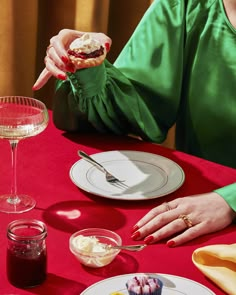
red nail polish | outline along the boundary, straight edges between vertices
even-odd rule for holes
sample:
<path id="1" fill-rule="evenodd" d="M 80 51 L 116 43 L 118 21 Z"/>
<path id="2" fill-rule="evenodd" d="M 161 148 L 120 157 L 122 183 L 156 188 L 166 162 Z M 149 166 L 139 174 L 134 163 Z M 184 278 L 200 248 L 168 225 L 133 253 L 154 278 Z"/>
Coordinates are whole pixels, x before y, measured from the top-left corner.
<path id="1" fill-rule="evenodd" d="M 56 77 L 61 80 L 66 80 L 68 78 L 64 75 L 60 74 Z"/>
<path id="2" fill-rule="evenodd" d="M 145 238 L 144 241 L 145 244 L 151 244 L 153 242 L 154 238 L 153 236 L 149 236 Z"/>
<path id="3" fill-rule="evenodd" d="M 131 238 L 135 240 L 139 238 L 140 237 L 140 233 L 141 232 L 137 231 L 133 233 L 131 237 Z"/>
<path id="4" fill-rule="evenodd" d="M 75 73 L 75 69 L 73 64 L 68 64 L 66 67 L 66 69 L 68 72 Z"/>
<path id="5" fill-rule="evenodd" d="M 136 224 L 132 229 L 132 232 L 136 232 L 139 228 Z"/>
<path id="6" fill-rule="evenodd" d="M 109 52 L 110 48 L 110 44 L 107 42 L 106 44 L 105 42 L 106 51 Z"/>
<path id="7" fill-rule="evenodd" d="M 168 247 L 173 247 L 175 245 L 175 241 L 173 240 L 171 240 L 166 243 Z"/>
<path id="8" fill-rule="evenodd" d="M 69 60 L 68 57 L 64 56 L 62 56 L 61 59 L 64 63 L 68 63 Z"/>

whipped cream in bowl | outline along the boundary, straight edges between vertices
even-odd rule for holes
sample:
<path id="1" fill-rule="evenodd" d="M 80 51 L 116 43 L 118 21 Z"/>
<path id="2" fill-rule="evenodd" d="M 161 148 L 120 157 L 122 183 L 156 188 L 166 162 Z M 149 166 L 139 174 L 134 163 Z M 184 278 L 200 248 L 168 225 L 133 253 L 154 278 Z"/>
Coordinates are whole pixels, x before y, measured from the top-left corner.
<path id="1" fill-rule="evenodd" d="M 87 228 L 89 229 L 84 229 L 77 232 L 73 234 L 70 238 L 69 243 L 69 247 L 71 251 L 80 262 L 84 265 L 95 268 L 102 267 L 112 262 L 119 253 L 121 251 L 118 249 L 112 249 L 108 247 L 109 245 L 114 246 L 120 246 L 122 243 L 121 237 L 116 233 L 112 231 L 106 229 L 94 228 Z"/>

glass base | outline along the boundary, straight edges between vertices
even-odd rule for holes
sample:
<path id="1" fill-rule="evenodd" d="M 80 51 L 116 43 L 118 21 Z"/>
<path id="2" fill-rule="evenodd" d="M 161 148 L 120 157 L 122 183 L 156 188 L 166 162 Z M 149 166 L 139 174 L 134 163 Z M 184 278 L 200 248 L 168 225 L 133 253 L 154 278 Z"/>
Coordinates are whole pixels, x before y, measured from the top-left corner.
<path id="1" fill-rule="evenodd" d="M 0 212 L 11 213 L 21 213 L 26 212 L 30 210 L 35 207 L 36 203 L 36 202 L 34 199 L 27 195 L 17 195 L 17 196 L 9 194 L 4 195 L 0 196 Z"/>

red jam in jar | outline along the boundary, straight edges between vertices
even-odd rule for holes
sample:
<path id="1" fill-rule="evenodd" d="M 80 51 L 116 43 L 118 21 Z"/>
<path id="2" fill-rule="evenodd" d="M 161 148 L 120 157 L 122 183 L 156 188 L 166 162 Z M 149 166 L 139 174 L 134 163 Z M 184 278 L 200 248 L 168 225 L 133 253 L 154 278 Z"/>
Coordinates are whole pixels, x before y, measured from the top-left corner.
<path id="1" fill-rule="evenodd" d="M 8 226 L 7 233 L 8 240 L 7 255 L 7 276 L 10 283 L 15 286 L 21 288 L 28 288 L 36 286 L 42 283 L 46 279 L 47 271 L 47 256 L 46 241 L 47 231 L 46 227 L 44 223 L 40 221 L 32 219 L 23 219 L 11 222 Z"/>

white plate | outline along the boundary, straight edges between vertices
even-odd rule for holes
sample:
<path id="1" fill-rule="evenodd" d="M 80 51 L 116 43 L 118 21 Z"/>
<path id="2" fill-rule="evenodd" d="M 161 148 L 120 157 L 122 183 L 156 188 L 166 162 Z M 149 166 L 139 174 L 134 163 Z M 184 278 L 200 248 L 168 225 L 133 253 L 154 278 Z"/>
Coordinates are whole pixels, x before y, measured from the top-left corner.
<path id="1" fill-rule="evenodd" d="M 105 179 L 105 175 L 98 169 L 87 161 L 82 159 L 76 162 L 70 169 L 70 177 L 73 183 L 83 190 L 96 195 L 112 199 L 133 200 L 143 200 L 157 198 L 168 194 L 178 189 L 183 184 L 185 177 L 185 175 L 181 167 L 173 161 L 160 155 L 150 153 L 135 151 L 124 151 L 111 151 L 99 153 L 91 155 L 94 159 L 100 163 L 111 173 L 121 180 L 125 180 L 126 187 L 120 187 L 119 185 L 108 183 Z"/>
<path id="2" fill-rule="evenodd" d="M 97 294 L 108 295 L 112 294 L 114 292 L 120 292 L 125 295 L 128 295 L 125 285 L 128 280 L 136 276 L 145 275 L 149 275 L 153 277 L 157 277 L 162 280 L 163 284 L 162 295 L 217 295 L 213 291 L 201 284 L 192 280 L 185 278 L 177 276 L 164 274 L 151 274 L 137 273 L 135 274 L 127 274 L 113 277 L 106 279 L 94 284 L 81 293 L 81 295 L 93 295 Z"/>

